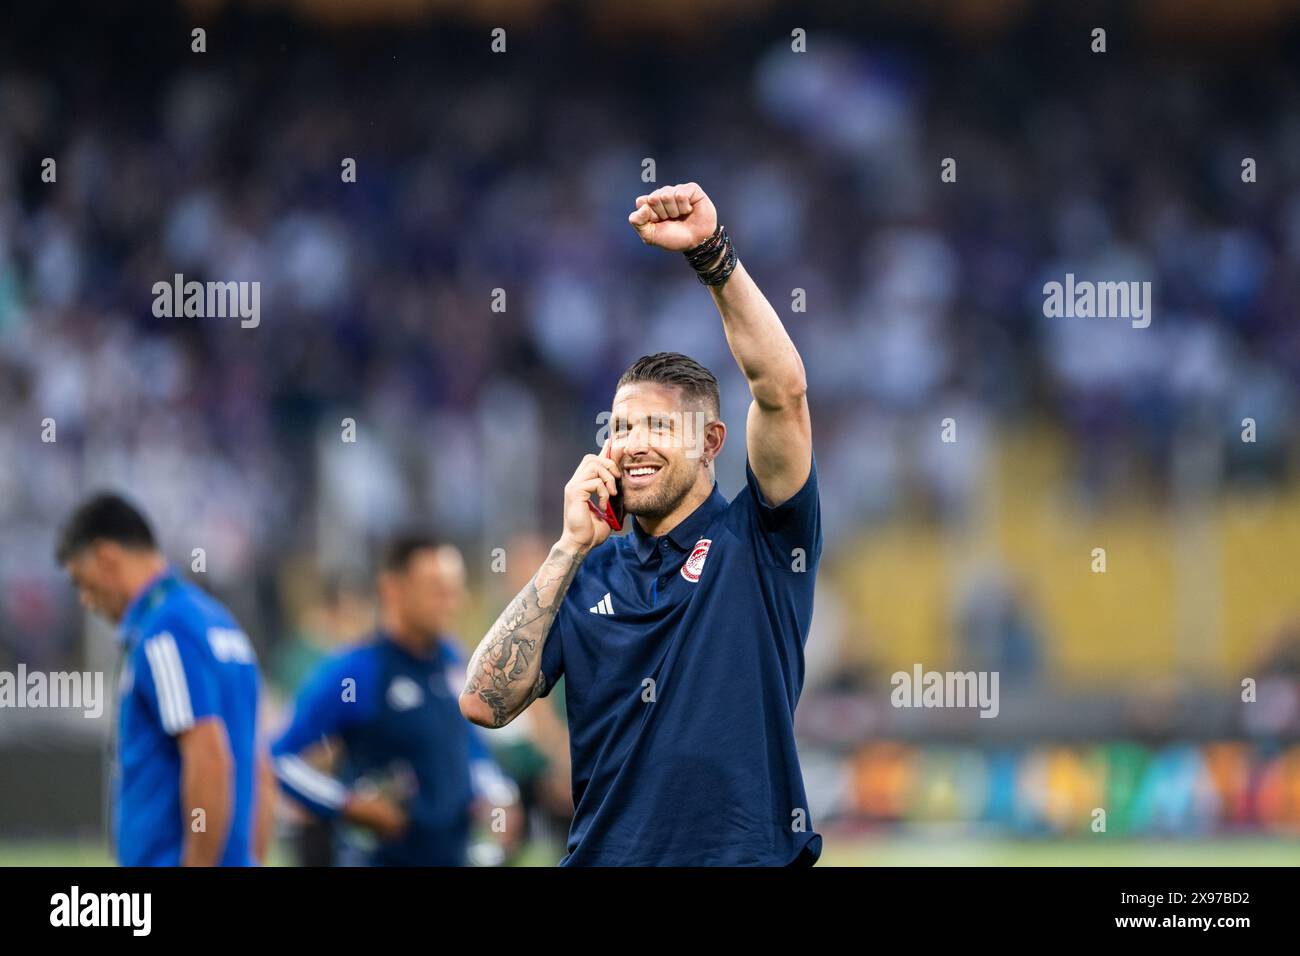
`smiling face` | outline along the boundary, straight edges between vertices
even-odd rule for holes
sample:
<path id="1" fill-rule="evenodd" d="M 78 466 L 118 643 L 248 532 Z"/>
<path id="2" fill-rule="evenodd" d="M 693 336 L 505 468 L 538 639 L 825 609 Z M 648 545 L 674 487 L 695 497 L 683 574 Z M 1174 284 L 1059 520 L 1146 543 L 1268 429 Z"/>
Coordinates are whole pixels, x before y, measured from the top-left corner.
<path id="1" fill-rule="evenodd" d="M 611 455 L 621 468 L 625 512 L 652 521 L 657 521 L 673 513 L 694 489 L 706 495 L 714 483 L 708 464 L 721 448 L 725 428 L 720 421 L 713 419 L 703 405 L 684 401 L 680 387 L 650 382 L 633 382 L 621 386 L 615 395 L 610 423 Z"/>

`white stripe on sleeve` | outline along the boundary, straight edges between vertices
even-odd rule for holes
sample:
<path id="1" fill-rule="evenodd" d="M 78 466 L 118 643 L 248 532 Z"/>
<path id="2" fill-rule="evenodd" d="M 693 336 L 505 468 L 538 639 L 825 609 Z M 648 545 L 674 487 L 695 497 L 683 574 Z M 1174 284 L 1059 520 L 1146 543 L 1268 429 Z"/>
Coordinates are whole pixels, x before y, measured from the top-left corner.
<path id="1" fill-rule="evenodd" d="M 188 729 L 194 725 L 194 716 L 184 671 L 174 637 L 169 632 L 163 632 L 146 642 L 145 649 L 158 695 L 160 712 L 164 729 L 174 735 Z"/>
<path id="2" fill-rule="evenodd" d="M 164 665 L 160 660 L 158 649 L 155 640 L 151 639 L 144 643 L 144 650 L 149 663 L 150 671 L 155 687 L 156 695 L 161 718 L 164 727 L 168 727 L 174 722 L 174 700 L 170 692 L 170 687 L 164 681 Z"/>
<path id="3" fill-rule="evenodd" d="M 345 803 L 347 796 L 347 788 L 337 780 L 317 770 L 296 756 L 286 754 L 276 759 L 276 771 L 283 781 L 292 788 L 311 800 L 332 809 L 340 809 Z"/>

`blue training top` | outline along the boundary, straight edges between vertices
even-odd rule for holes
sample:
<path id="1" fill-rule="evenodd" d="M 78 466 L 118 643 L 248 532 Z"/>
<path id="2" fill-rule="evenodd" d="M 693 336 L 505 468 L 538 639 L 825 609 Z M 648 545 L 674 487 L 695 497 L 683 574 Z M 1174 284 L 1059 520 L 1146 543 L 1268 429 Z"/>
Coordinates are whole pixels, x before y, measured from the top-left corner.
<path id="1" fill-rule="evenodd" d="M 188 818 L 182 806 L 180 749 L 175 738 L 204 719 L 215 718 L 223 722 L 234 765 L 232 820 L 221 862 L 225 866 L 251 865 L 256 767 L 256 724 L 260 680 L 256 657 L 250 642 L 224 606 L 169 567 L 129 605 L 119 628 L 126 650 L 120 681 L 121 691 L 115 788 L 116 850 L 122 866 L 179 866 L 184 834 L 200 822 Z"/>

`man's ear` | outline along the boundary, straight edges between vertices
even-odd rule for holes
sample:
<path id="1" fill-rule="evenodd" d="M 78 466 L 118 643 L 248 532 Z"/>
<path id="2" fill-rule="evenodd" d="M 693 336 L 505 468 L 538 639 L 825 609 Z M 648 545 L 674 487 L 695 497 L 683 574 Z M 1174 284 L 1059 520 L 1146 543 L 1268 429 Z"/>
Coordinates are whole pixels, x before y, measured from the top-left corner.
<path id="1" fill-rule="evenodd" d="M 388 603 L 395 599 L 399 584 L 397 573 L 390 570 L 383 570 L 377 577 L 376 586 L 379 599 L 383 602 Z"/>
<path id="2" fill-rule="evenodd" d="M 709 423 L 705 427 L 703 456 L 707 463 L 715 461 L 719 455 L 725 442 L 726 430 L 725 424 L 719 419 Z"/>

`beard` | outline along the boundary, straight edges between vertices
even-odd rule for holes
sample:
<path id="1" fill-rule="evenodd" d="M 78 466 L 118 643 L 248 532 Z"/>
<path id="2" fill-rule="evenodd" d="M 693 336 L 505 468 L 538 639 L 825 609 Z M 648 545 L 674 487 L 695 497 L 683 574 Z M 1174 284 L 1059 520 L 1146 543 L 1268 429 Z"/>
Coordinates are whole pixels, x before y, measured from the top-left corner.
<path id="1" fill-rule="evenodd" d="M 672 513 L 689 493 L 695 482 L 700 465 L 698 461 L 693 468 L 688 464 L 679 464 L 663 467 L 659 472 L 654 483 L 649 487 L 640 489 L 624 489 L 625 498 L 624 505 L 625 513 L 640 516 L 650 520 L 658 520 Z"/>

